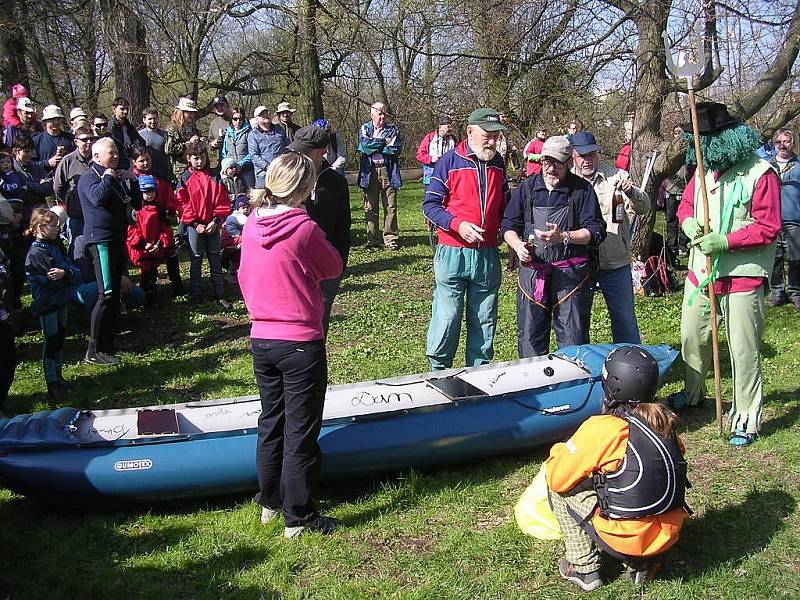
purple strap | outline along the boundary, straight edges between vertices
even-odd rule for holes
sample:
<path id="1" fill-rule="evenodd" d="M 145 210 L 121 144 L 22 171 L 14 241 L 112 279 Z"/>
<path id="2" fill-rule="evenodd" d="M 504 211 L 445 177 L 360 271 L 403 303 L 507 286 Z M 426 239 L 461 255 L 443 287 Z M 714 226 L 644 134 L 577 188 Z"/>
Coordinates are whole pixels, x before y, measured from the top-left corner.
<path id="1" fill-rule="evenodd" d="M 589 255 L 584 255 L 557 261 L 551 263 L 540 263 L 532 261 L 524 265 L 534 270 L 536 274 L 533 292 L 533 297 L 536 302 L 542 303 L 544 296 L 545 285 L 551 276 L 553 269 L 565 269 L 583 265 L 589 261 Z"/>

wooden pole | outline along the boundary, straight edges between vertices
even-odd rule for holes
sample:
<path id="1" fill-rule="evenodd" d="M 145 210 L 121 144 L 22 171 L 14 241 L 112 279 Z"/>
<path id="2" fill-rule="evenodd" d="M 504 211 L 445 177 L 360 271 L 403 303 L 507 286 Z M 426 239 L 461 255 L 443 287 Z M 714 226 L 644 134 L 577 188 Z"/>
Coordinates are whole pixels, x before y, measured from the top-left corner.
<path id="1" fill-rule="evenodd" d="M 716 298 L 713 279 L 710 279 L 707 288 L 707 292 L 710 304 L 710 313 L 712 336 L 712 349 L 715 390 L 715 404 L 718 435 L 722 436 L 723 432 L 722 415 L 721 376 L 719 353 Z M 710 221 L 707 189 L 701 151 L 699 129 L 694 91 L 689 85 L 688 93 L 691 115 L 697 167 L 694 178 L 699 178 L 702 198 L 704 218 L 703 225 L 704 235 L 710 234 Z M 712 256 L 706 256 L 706 270 L 709 277 L 712 272 Z"/>

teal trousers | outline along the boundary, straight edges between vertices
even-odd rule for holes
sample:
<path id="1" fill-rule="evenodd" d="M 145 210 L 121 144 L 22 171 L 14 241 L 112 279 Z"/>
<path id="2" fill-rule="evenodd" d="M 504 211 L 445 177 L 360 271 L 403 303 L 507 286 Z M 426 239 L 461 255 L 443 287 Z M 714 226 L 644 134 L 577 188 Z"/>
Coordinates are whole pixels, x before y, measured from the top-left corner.
<path id="1" fill-rule="evenodd" d="M 435 285 L 431 318 L 427 338 L 427 354 L 432 370 L 440 370 L 452 367 L 460 336 L 462 318 L 466 309 L 466 346 L 465 351 L 466 367 L 489 363 L 493 357 L 493 342 L 497 320 L 498 294 L 501 278 L 499 254 L 497 247 L 475 249 L 446 246 L 440 244 L 437 248 L 434 259 Z"/>

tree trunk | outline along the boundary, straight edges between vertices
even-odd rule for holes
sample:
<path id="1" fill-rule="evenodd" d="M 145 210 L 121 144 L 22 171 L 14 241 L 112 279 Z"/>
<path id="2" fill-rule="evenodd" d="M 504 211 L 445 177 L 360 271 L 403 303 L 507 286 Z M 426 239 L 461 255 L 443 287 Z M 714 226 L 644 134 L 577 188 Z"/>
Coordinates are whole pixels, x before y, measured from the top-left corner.
<path id="1" fill-rule="evenodd" d="M 19 82 L 29 88 L 28 72 L 26 61 L 26 50 L 22 32 L 18 27 L 15 19 L 16 11 L 16 0 L 0 0 L 0 82 L 4 90 L 9 90 L 12 85 Z"/>
<path id="2" fill-rule="evenodd" d="M 665 71 L 665 52 L 661 34 L 665 30 L 669 11 L 669 3 L 650 2 L 646 13 L 636 17 L 635 21 L 639 35 L 636 56 L 638 71 L 637 84 L 635 90 L 635 111 L 631 153 L 631 174 L 635 182 L 640 185 L 648 155 L 661 144 L 661 113 L 664 102 L 669 92 Z M 646 190 L 651 200 L 651 207 L 648 213 L 638 216 L 631 240 L 632 256 L 646 256 L 650 238 L 656 215 L 656 199 L 661 180 L 652 176 Z"/>
<path id="3" fill-rule="evenodd" d="M 99 6 L 105 26 L 105 41 L 107 49 L 112 58 L 114 78 L 114 95 L 128 99 L 130 106 L 130 114 L 137 115 L 150 103 L 151 87 L 147 64 L 146 32 L 143 24 L 136 14 L 130 10 L 127 5 L 117 0 L 100 0 Z"/>
<path id="4" fill-rule="evenodd" d="M 308 122 L 324 117 L 324 109 L 322 95 L 323 90 L 317 46 L 317 34 L 316 23 L 318 0 L 301 0 L 298 27 L 297 59 L 299 63 L 300 103 L 299 107 L 301 115 L 305 117 Z"/>

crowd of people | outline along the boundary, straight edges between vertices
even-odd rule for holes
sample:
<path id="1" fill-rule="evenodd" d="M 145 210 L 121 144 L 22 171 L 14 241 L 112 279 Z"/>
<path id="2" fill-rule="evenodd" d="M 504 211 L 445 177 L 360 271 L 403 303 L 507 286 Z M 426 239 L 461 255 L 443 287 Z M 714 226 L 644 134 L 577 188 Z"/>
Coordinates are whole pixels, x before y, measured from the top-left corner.
<path id="1" fill-rule="evenodd" d="M 343 171 L 348 159 L 343 139 L 323 118 L 303 127 L 293 122 L 291 105 L 283 101 L 274 112 L 261 104 L 248 116 L 221 96 L 213 100 L 214 117 L 206 137 L 198 130 L 196 103 L 181 97 L 164 131 L 154 108 L 144 109 L 138 130 L 131 122 L 126 99 L 114 99 L 111 118 L 73 108 L 67 129 L 61 107 L 46 106 L 39 120 L 24 89 L 16 86 L 4 109 L 6 147 L 0 148 L 0 256 L 7 303 L 0 313 L 0 342 L 14 354 L 8 311 L 19 310 L 26 276 L 44 338 L 43 365 L 50 399 L 60 401 L 69 385 L 61 372 L 67 305 L 74 301 L 92 312 L 85 362 L 105 366 L 118 364 L 114 330 L 121 306 L 158 303 L 157 272 L 165 263 L 174 297 L 185 293 L 178 260 L 178 246 L 185 243 L 190 259 L 189 301 L 198 302 L 203 295 L 202 260 L 208 258 L 213 298 L 226 310 L 225 281 L 238 283 L 250 317 L 253 366 L 261 398 L 257 460 L 262 523 L 284 515 L 287 539 L 309 530 L 331 533 L 337 522 L 317 512 L 315 499 L 321 458 L 317 441 L 327 380 L 325 341 L 331 312 L 351 245 L 350 199 Z M 608 306 L 614 343 L 640 344 L 631 273 L 630 219 L 651 209 L 651 199 L 627 174 L 630 151 L 621 153 L 614 168 L 601 163 L 597 138 L 575 120 L 564 135 L 551 136 L 541 127 L 523 150 L 525 176 L 511 192 L 507 170 L 509 147 L 505 115 L 483 107 L 468 115 L 465 139 L 457 141 L 450 117 L 443 117 L 416 149 L 425 187 L 422 210 L 438 240 L 433 261 L 435 282 L 426 351 L 432 371 L 453 367 L 463 319 L 466 323 L 465 364 L 472 367 L 492 361 L 501 277 L 499 245 L 504 240 L 517 263 L 517 339 L 520 358 L 547 354 L 552 328 L 558 347 L 588 343 L 593 297 L 600 292 Z M 763 404 L 759 350 L 767 285 L 771 283 L 770 306 L 791 300 L 800 309 L 800 287 L 794 135 L 781 129 L 772 163 L 758 156 L 759 137 L 716 102 L 697 106 L 712 231 L 704 233 L 699 178 L 667 180 L 662 190 L 668 213 L 668 244 L 689 257 L 680 335 L 686 372 L 684 389 L 670 398 L 670 407 L 680 411 L 703 403 L 710 352 L 707 284 L 713 284 L 728 332 L 734 387 L 730 444 L 742 448 L 756 441 Z M 367 247 L 395 250 L 400 246 L 397 206 L 402 140 L 383 103 L 375 102 L 358 133 L 358 185 L 363 192 Z M 626 441 L 630 427 L 664 441 L 677 461 L 683 453 L 671 411 L 641 407 L 655 395 L 652 378 L 635 386 L 631 375 L 653 367 L 634 350 L 624 360 L 644 362 L 606 391 L 608 418 L 581 429 L 573 440 L 594 440 L 599 432 Z M 564 529 L 579 511 L 582 529 L 599 492 L 574 475 L 577 459 L 591 474 L 601 464 L 622 465 L 626 447 L 620 443 L 607 458 L 576 454 L 568 444 L 553 451 L 549 476 L 554 510 Z M 561 576 L 587 590 L 599 586 L 598 553 L 575 527 L 561 566 Z M 673 520 L 630 532 L 633 537 L 664 533 L 647 551 L 629 542 L 625 555 L 639 558 L 660 553 L 675 542 L 685 513 L 672 512 Z M 788 285 L 783 286 L 783 257 L 774 253 L 780 233 L 788 256 Z M 618 518 L 605 512 L 594 520 L 601 539 L 606 520 Z M 684 509 L 673 501 L 648 517 Z M 129 264 L 139 269 L 138 285 L 131 285 Z M 270 273 L 269 293 L 264 292 L 264 273 Z M 691 144 L 687 162 L 697 163 Z"/>

